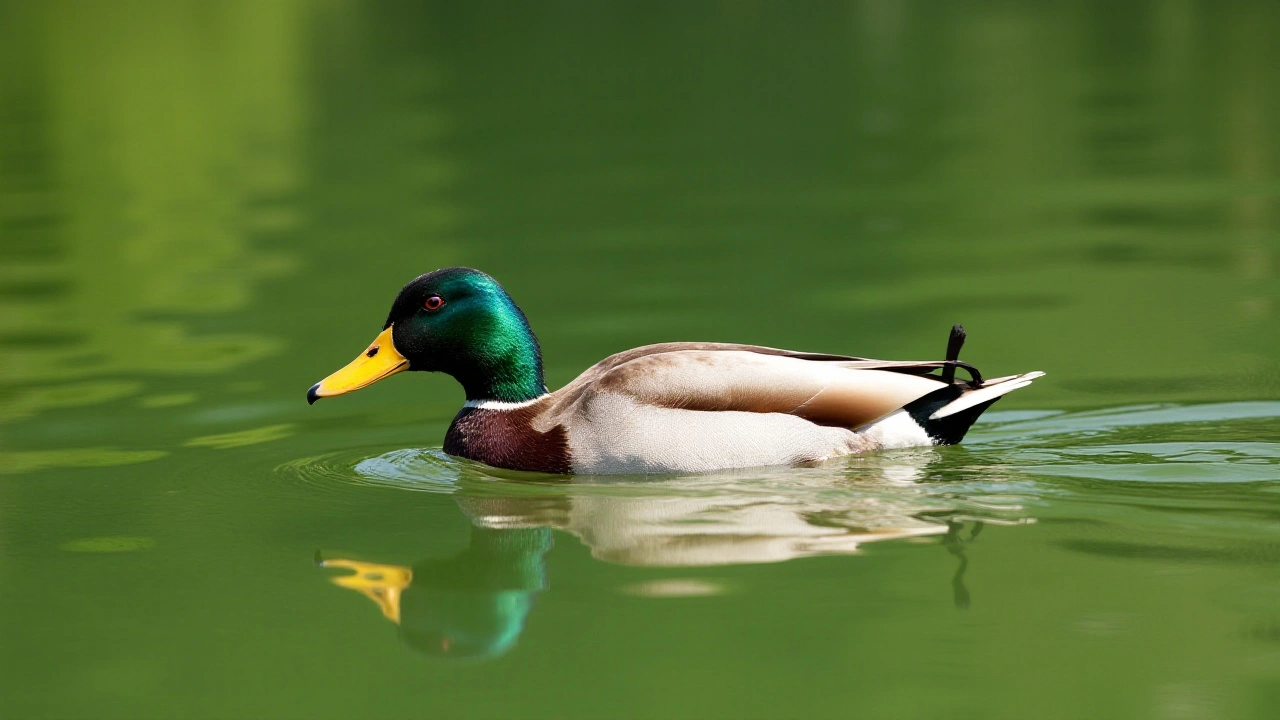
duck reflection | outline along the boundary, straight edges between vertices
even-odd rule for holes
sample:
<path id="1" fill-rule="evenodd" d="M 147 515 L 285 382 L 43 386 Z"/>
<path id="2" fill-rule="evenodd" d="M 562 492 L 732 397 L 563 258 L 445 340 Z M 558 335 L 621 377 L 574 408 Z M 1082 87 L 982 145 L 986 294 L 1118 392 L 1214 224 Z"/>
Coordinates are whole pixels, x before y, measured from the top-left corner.
<path id="1" fill-rule="evenodd" d="M 381 610 L 385 617 L 399 626 L 401 639 L 422 653 L 460 659 L 484 659 L 500 655 L 515 645 L 538 592 L 547 588 L 544 554 L 553 546 L 550 528 L 499 529 L 473 528 L 468 548 L 451 557 L 426 559 L 410 567 L 340 559 L 319 559 L 320 567 L 349 569 L 354 573 L 332 578 L 334 584 L 366 594 Z"/>
<path id="2" fill-rule="evenodd" d="M 517 642 L 538 593 L 548 588 L 545 557 L 552 544 L 552 529 L 578 537 L 597 559 L 616 564 L 646 567 L 701 567 L 778 562 L 817 555 L 854 554 L 866 543 L 941 535 L 940 544 L 959 559 L 952 585 L 957 607 L 967 607 L 970 595 L 964 585 L 965 548 L 979 534 L 981 523 L 946 520 L 955 509 L 918 483 L 935 454 L 923 451 L 878 460 L 850 475 L 826 470 L 742 473 L 631 483 L 580 477 L 568 484 L 544 485 L 503 481 L 491 475 L 458 477 L 454 501 L 471 522 L 469 547 L 454 556 L 426 559 L 410 567 L 338 558 L 322 559 L 320 566 L 351 571 L 332 578 L 333 583 L 369 596 L 388 620 L 398 624 L 403 641 L 425 654 L 458 659 L 487 659 L 503 654 Z"/>

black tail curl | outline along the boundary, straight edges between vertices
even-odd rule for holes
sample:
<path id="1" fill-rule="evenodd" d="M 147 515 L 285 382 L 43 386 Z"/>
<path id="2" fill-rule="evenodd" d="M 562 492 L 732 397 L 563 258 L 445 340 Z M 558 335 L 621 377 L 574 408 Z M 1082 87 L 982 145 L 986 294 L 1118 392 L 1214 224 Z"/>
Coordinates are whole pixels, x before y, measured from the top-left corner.
<path id="1" fill-rule="evenodd" d="M 958 360 L 960 351 L 966 339 L 967 334 L 962 325 L 957 324 L 952 327 L 949 338 L 946 353 L 945 360 L 951 363 Z M 954 383 L 956 366 L 953 364 L 949 364 L 944 367 L 941 378 L 942 381 L 948 384 Z"/>
<path id="2" fill-rule="evenodd" d="M 939 379 L 947 385 L 907 405 L 904 409 L 929 435 L 939 445 L 950 445 L 959 443 L 980 415 L 999 398 L 975 406 L 939 419 L 930 419 L 931 415 L 948 404 L 958 399 L 968 390 L 982 385 L 982 378 L 972 367 L 965 366 L 972 376 L 970 383 L 956 383 L 955 376 L 960 351 L 967 337 L 967 333 L 961 324 L 955 324 L 950 331 L 945 358 L 946 362 Z"/>

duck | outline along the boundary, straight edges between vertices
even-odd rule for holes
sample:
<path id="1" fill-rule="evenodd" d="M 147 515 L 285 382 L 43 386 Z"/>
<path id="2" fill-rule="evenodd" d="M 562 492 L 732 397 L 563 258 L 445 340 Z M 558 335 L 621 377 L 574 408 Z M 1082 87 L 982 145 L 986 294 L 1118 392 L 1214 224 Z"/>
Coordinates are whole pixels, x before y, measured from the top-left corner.
<path id="1" fill-rule="evenodd" d="M 406 371 L 446 373 L 462 384 L 466 399 L 444 436 L 445 453 L 501 469 L 551 474 L 679 474 L 773 466 L 812 466 L 857 453 L 959 443 L 976 419 L 998 399 L 1044 375 L 1039 371 L 988 379 L 958 356 L 967 334 L 960 325 L 952 327 L 943 361 L 892 361 L 719 342 L 669 342 L 638 347 L 605 358 L 553 393 L 545 385 L 541 348 L 524 313 L 496 279 L 474 268 L 450 267 L 423 274 L 407 283 L 396 296 L 381 332 L 355 360 L 307 389 L 308 402 L 350 393 Z"/>

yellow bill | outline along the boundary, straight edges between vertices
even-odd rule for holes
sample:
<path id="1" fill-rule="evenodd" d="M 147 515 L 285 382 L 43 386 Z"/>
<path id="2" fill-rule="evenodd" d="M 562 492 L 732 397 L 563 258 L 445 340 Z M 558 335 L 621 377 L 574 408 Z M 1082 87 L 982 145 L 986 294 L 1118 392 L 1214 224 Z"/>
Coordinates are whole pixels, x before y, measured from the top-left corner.
<path id="1" fill-rule="evenodd" d="M 352 362 L 313 386 L 308 391 L 307 396 L 309 404 L 313 404 L 317 399 L 344 394 L 360 389 L 392 375 L 408 369 L 409 361 L 398 352 L 393 343 L 391 325 L 379 334 L 366 350 Z"/>
<path id="2" fill-rule="evenodd" d="M 411 568 L 403 566 L 378 564 L 342 559 L 332 559 L 319 561 L 320 567 L 334 567 L 353 570 L 354 574 L 334 577 L 330 580 L 336 585 L 355 590 L 367 596 L 377 604 L 386 618 L 398 624 L 400 623 L 400 599 L 402 592 L 412 583 L 413 573 Z"/>

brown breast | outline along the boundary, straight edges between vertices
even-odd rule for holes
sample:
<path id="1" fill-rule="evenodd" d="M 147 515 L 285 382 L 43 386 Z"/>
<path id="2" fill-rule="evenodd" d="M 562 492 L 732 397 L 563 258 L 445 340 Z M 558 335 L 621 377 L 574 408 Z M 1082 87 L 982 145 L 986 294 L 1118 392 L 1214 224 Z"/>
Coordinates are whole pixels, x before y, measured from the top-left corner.
<path id="1" fill-rule="evenodd" d="M 464 407 L 455 418 L 445 437 L 444 450 L 448 454 L 475 460 L 491 466 L 516 470 L 565 474 L 573 472 L 566 431 L 558 424 L 546 432 L 539 432 L 532 427 L 532 421 L 539 411 L 536 407 L 501 410 Z"/>

